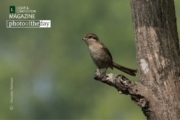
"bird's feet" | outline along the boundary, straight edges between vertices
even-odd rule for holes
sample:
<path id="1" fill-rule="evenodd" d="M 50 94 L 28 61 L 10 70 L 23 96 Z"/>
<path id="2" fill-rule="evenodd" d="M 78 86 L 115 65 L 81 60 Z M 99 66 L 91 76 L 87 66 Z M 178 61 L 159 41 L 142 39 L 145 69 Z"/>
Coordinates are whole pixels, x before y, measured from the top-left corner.
<path id="1" fill-rule="evenodd" d="M 103 70 L 103 71 L 99 69 L 96 69 L 95 73 L 94 74 L 93 78 L 97 80 L 98 78 L 102 78 L 101 79 L 106 76 L 106 70 Z"/>

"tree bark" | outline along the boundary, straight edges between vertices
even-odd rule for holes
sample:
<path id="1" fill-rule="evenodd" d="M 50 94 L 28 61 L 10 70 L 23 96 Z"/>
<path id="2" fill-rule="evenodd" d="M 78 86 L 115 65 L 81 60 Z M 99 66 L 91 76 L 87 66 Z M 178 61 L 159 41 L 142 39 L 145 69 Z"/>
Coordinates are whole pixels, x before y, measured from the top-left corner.
<path id="1" fill-rule="evenodd" d="M 179 120 L 180 118 L 180 73 L 179 68 L 180 64 L 179 53 L 179 42 L 178 38 L 176 20 L 174 2 L 173 0 L 131 0 L 131 4 L 134 28 L 136 47 L 139 72 L 139 82 L 147 87 L 145 97 L 148 102 L 149 100 L 149 108 L 150 114 L 148 114 L 149 120 L 158 120 L 162 119 L 171 120 Z"/>
<path id="2" fill-rule="evenodd" d="M 121 75 L 107 74 L 103 76 L 96 72 L 94 78 L 115 87 L 120 93 L 125 94 L 129 94 L 134 102 L 141 107 L 143 112 L 148 120 L 180 120 L 180 56 L 179 43 L 177 29 L 175 12 L 174 1 L 172 0 L 131 0 L 132 15 L 133 19 L 137 56 L 138 66 L 139 80 L 140 81 L 133 83 L 125 77 Z"/>

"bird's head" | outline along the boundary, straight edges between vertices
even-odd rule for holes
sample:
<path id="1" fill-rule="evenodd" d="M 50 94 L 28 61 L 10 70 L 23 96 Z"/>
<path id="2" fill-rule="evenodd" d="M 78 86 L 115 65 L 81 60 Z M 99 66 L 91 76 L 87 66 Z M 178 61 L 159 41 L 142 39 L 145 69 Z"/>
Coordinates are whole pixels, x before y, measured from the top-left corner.
<path id="1" fill-rule="evenodd" d="M 93 43 L 99 41 L 98 36 L 92 33 L 89 33 L 85 35 L 82 39 L 83 40 L 88 44 Z"/>

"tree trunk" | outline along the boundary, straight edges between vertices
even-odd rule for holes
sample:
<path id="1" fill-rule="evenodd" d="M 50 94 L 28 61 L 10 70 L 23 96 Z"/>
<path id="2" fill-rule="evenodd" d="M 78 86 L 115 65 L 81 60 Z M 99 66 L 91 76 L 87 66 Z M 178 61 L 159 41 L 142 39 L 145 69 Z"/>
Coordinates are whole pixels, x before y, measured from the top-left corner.
<path id="1" fill-rule="evenodd" d="M 95 73 L 94 78 L 114 87 L 122 94 L 130 95 L 132 100 L 141 107 L 143 112 L 148 120 L 180 120 L 180 55 L 178 35 L 177 30 L 175 13 L 174 2 L 173 0 L 131 0 L 131 4 L 134 27 L 138 66 L 139 80 L 140 81 L 133 83 L 123 75 L 116 75 L 111 73 L 102 76 L 98 71 Z"/>
<path id="2" fill-rule="evenodd" d="M 179 42 L 178 38 L 176 20 L 174 2 L 173 0 L 131 0 L 131 4 L 134 28 L 136 47 L 137 52 L 138 70 L 140 76 L 139 81 L 142 85 L 148 87 L 144 91 L 143 95 L 149 104 L 148 112 L 146 113 L 147 119 L 152 120 L 180 120 L 180 65 Z"/>

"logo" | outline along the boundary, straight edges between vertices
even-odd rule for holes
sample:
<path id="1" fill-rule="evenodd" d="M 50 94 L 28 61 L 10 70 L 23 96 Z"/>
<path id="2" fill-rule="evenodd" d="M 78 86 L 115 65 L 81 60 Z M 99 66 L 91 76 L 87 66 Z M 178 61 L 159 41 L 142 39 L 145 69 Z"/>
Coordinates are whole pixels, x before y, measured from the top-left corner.
<path id="1" fill-rule="evenodd" d="M 9 7 L 10 13 L 15 13 L 15 6 L 11 6 Z"/>
<path id="2" fill-rule="evenodd" d="M 6 20 L 6 28 L 51 28 L 51 20 L 47 20 L 41 19 L 43 20 L 37 20 L 35 19 L 36 15 L 36 10 L 32 9 L 31 10 L 29 6 L 9 6 L 9 18 L 10 19 Z"/>

